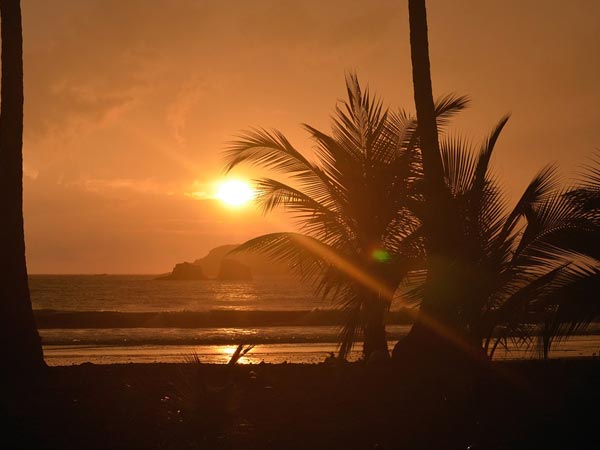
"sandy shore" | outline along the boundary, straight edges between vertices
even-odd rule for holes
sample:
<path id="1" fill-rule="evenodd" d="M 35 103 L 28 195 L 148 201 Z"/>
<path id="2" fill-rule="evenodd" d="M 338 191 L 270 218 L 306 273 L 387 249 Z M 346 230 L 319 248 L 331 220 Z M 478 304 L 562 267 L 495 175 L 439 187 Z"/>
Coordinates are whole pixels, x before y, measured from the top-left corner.
<path id="1" fill-rule="evenodd" d="M 600 449 L 600 434 L 597 427 L 600 408 L 600 360 L 596 359 L 548 361 L 506 361 L 493 363 L 490 370 L 470 377 L 455 373 L 450 369 L 433 373 L 413 373 L 408 367 L 366 367 L 359 364 L 329 365 L 227 365 L 170 364 L 84 365 L 49 368 L 45 378 L 24 388 L 6 385 L 2 403 L 3 422 L 10 433 L 4 435 L 2 448 L 97 449 L 387 449 Z"/>
<path id="2" fill-rule="evenodd" d="M 227 363 L 238 344 L 212 345 L 137 345 L 44 345 L 44 352 L 47 364 L 53 366 L 60 366 L 92 362 L 96 364 L 157 363 L 179 363 L 185 360 L 186 355 L 198 354 L 203 362 L 218 364 Z M 305 364 L 321 363 L 331 352 L 336 353 L 339 345 L 335 342 L 308 342 L 306 343 L 257 344 L 255 348 L 243 358 L 240 362 L 256 364 L 262 362 L 276 364 L 284 363 Z M 551 352 L 551 357 L 560 359 L 589 357 L 600 354 L 600 336 L 596 335 L 572 336 L 569 340 L 554 345 Z M 494 356 L 495 360 L 516 359 L 534 359 L 540 356 L 532 349 L 510 347 L 506 350 L 502 348 L 497 350 Z M 351 361 L 359 360 L 362 356 L 361 346 L 357 345 L 347 357 Z M 388 346 L 391 352 L 396 341 L 390 340 Z"/>

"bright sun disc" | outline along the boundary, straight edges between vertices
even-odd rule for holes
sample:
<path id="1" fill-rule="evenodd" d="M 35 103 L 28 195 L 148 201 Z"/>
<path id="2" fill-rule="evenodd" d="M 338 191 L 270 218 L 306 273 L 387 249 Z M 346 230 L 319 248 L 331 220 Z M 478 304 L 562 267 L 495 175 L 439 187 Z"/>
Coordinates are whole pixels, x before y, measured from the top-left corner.
<path id="1" fill-rule="evenodd" d="M 244 205 L 253 199 L 255 194 L 253 189 L 247 182 L 236 180 L 230 180 L 224 182 L 219 185 L 215 197 L 227 205 L 236 207 Z"/>

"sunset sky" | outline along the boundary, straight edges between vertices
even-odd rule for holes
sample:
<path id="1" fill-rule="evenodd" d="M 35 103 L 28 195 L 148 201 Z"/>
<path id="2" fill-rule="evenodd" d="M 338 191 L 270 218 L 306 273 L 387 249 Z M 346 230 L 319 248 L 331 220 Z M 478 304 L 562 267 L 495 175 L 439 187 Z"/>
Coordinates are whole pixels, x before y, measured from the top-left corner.
<path id="1" fill-rule="evenodd" d="M 386 105 L 413 109 L 406 1 L 277 0 L 229 1 L 172 0 L 23 0 L 25 87 L 25 220 L 29 273 L 166 273 L 176 262 L 195 260 L 217 245 L 240 242 L 257 234 L 288 227 L 280 216 L 264 217 L 250 207 L 233 209 L 210 197 L 222 176 L 222 151 L 236 133 L 253 125 L 280 129 L 302 150 L 312 146 L 298 126 L 302 121 L 327 130 L 334 103 L 344 96 L 344 71 L 356 69 L 362 82 L 383 97 Z M 511 194 L 515 195 L 544 164 L 557 161 L 567 177 L 600 146 L 600 90 L 597 85 L 600 62 L 600 1 L 534 1 L 428 0 L 433 85 L 436 96 L 451 92 L 472 96 L 472 106 L 453 127 L 478 141 L 505 112 L 513 114 L 499 144 L 494 165 Z M 239 179 L 253 174 L 236 171 Z"/>

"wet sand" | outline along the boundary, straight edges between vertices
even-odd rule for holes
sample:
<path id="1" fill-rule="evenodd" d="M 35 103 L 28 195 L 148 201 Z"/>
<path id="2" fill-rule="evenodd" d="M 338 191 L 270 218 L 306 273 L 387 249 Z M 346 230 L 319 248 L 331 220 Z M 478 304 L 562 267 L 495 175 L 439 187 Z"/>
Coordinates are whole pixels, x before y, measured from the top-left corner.
<path id="1" fill-rule="evenodd" d="M 490 368 L 475 374 L 456 373 L 453 368 L 415 372 L 409 367 L 369 367 L 359 364 L 325 365 L 264 364 L 256 365 L 160 364 L 84 365 L 49 368 L 46 376 L 35 384 L 10 385 L 3 396 L 3 422 L 9 432 L 3 436 L 2 448 L 103 449 L 111 448 L 138 449 L 530 449 L 600 449 L 600 435 L 597 428 L 600 406 L 600 360 L 587 358 L 549 361 L 505 361 L 492 363 Z"/>
<path id="2" fill-rule="evenodd" d="M 53 366 L 70 365 L 91 362 L 97 364 L 154 363 L 179 363 L 184 362 L 186 355 L 197 354 L 204 363 L 222 364 L 227 363 L 237 346 L 232 344 L 216 345 L 169 345 L 165 344 L 155 345 L 138 345 L 133 343 L 129 345 L 44 345 L 44 352 L 47 364 Z M 337 351 L 338 345 L 334 342 L 300 342 L 286 343 L 260 343 L 239 362 L 243 363 L 258 364 L 262 362 L 276 364 L 282 363 L 311 364 L 322 362 L 330 353 Z M 551 352 L 551 358 L 573 358 L 590 357 L 600 354 L 600 336 L 595 335 L 574 336 L 567 340 L 554 345 Z M 540 356 L 531 348 L 510 346 L 507 350 L 499 347 L 493 358 L 499 360 L 524 359 L 534 359 Z M 348 356 L 349 361 L 356 361 L 362 357 L 361 346 L 357 345 Z M 391 340 L 388 346 L 392 350 L 396 340 Z M 247 339 L 243 342 L 250 343 L 251 339 Z"/>

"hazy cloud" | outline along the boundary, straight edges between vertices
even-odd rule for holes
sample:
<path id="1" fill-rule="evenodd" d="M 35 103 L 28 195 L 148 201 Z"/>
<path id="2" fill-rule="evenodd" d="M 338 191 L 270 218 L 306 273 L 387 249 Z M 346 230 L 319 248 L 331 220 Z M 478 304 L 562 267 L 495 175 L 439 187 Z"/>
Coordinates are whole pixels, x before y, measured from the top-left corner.
<path id="1" fill-rule="evenodd" d="M 277 127 L 301 149 L 310 150 L 312 143 L 297 125 L 305 121 L 326 131 L 335 101 L 344 96 L 344 71 L 357 70 L 361 80 L 382 96 L 387 106 L 413 108 L 406 3 L 394 0 L 354 1 L 342 0 L 322 1 L 262 0 L 239 2 L 180 0 L 28 0 L 23 2 L 25 83 L 25 200 L 29 267 L 33 271 L 163 272 L 179 259 L 194 259 L 215 245 L 245 239 L 286 225 L 279 216 L 262 217 L 257 211 L 233 212 L 220 208 L 217 202 L 195 200 L 212 196 L 212 183 L 222 175 L 222 149 L 239 130 L 254 126 Z M 428 4 L 433 82 L 436 95 L 452 92 L 470 94 L 474 106 L 457 119 L 454 126 L 476 139 L 485 135 L 502 114 L 512 110 L 513 116 L 500 141 L 494 164 L 507 186 L 515 194 L 543 164 L 557 160 L 567 174 L 600 144 L 600 91 L 597 87 L 600 3 L 578 0 L 565 7 L 563 2 L 525 2 L 514 0 L 499 2 L 429 0 Z M 251 169 L 236 175 L 253 177 Z"/>

